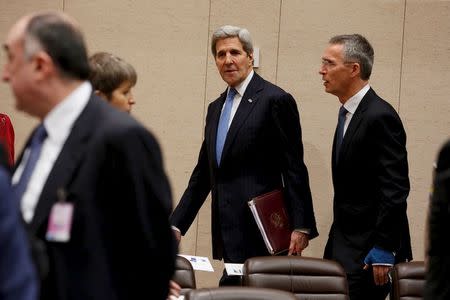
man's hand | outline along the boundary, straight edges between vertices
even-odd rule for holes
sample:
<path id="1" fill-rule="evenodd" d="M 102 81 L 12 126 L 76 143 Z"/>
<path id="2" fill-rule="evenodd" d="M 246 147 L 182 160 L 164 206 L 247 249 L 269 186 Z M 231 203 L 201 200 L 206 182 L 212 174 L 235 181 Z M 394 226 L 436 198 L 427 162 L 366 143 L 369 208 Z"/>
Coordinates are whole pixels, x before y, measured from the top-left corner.
<path id="1" fill-rule="evenodd" d="M 389 279 L 388 274 L 391 268 L 390 266 L 378 265 L 372 265 L 373 273 L 374 280 L 376 285 L 383 285 L 388 283 L 389 281 Z M 369 269 L 369 265 L 365 264 L 364 269 L 364 270 L 368 270 Z"/>
<path id="2" fill-rule="evenodd" d="M 308 234 L 297 231 L 293 231 L 291 235 L 291 241 L 290 243 L 288 255 L 297 255 L 301 256 L 303 250 L 307 247 L 309 242 L 309 238 Z"/>
<path id="3" fill-rule="evenodd" d="M 388 274 L 395 262 L 395 258 L 393 253 L 380 248 L 374 247 L 368 253 L 364 260 L 364 265 L 363 269 L 368 270 L 370 266 L 372 266 L 373 272 L 374 281 L 376 285 L 383 285 L 388 283 L 389 279 Z"/>

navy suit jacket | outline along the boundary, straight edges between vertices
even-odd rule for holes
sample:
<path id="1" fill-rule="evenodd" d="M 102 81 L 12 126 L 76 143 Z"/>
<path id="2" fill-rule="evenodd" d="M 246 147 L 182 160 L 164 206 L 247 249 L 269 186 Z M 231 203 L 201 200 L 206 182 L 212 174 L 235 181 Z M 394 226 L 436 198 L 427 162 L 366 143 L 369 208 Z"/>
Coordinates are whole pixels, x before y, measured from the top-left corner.
<path id="1" fill-rule="evenodd" d="M 0 165 L 0 295 L 2 300 L 32 300 L 37 299 L 38 293 L 38 282 L 37 277 L 31 257 L 30 249 L 22 223 L 20 219 L 20 213 L 17 203 L 14 203 L 11 190 L 9 173 L 5 168 Z"/>
<path id="2" fill-rule="evenodd" d="M 303 147 L 299 115 L 294 98 L 278 87 L 266 81 L 255 73 L 244 94 L 229 129 L 223 150 L 220 167 L 216 161 L 216 136 L 219 119 L 226 96 L 226 91 L 209 105 L 206 120 L 205 133 L 197 164 L 190 178 L 188 186 L 171 218 L 172 224 L 180 229 L 185 234 L 211 190 L 212 196 L 212 228 L 213 258 L 220 259 L 225 256 L 225 261 L 243 263 L 247 258 L 260 255 L 269 255 L 261 236 L 254 221 L 247 203 L 252 197 L 283 187 L 287 208 L 294 228 L 307 228 L 311 230 L 310 239 L 318 235 L 316 227 L 309 184 L 308 172 L 303 160 Z"/>
<path id="3" fill-rule="evenodd" d="M 371 88 L 362 99 L 349 124 L 343 139 L 340 152 L 336 158 L 335 152 L 336 134 L 334 140 L 332 158 L 332 173 L 334 189 L 334 218 L 326 248 L 324 257 L 336 260 L 342 264 L 347 273 L 354 273 L 362 270 L 364 258 L 374 246 L 390 251 L 396 252 L 396 257 L 399 261 L 412 259 L 409 230 L 406 212 L 407 206 L 406 202 L 410 187 L 409 183 L 406 144 L 406 134 L 399 116 L 391 105 L 379 97 Z"/>
<path id="4" fill-rule="evenodd" d="M 173 236 L 168 220 L 171 209 L 171 194 L 169 184 L 163 168 L 161 152 L 157 141 L 146 129 L 127 114 L 120 112 L 93 94 L 76 121 L 52 169 L 44 186 L 28 229 L 31 235 L 45 241 L 50 264 L 50 273 L 43 283 L 41 298 L 46 300 L 105 299 L 166 299 L 169 281 L 174 269 L 175 250 Z M 45 237 L 50 210 L 57 199 L 57 191 L 60 187 L 67 192 L 67 201 L 74 203 L 74 212 L 70 241 L 66 243 L 46 241 Z"/>

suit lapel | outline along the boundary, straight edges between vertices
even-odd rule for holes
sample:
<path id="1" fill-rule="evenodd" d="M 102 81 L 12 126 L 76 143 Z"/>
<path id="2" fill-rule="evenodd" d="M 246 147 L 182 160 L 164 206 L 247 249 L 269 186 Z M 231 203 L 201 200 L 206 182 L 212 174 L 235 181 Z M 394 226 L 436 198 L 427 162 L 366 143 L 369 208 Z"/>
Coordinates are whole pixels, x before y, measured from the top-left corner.
<path id="1" fill-rule="evenodd" d="M 222 154 L 222 161 L 226 159 L 227 153 L 229 149 L 233 143 L 237 134 L 256 104 L 258 99 L 258 94 L 263 88 L 264 81 L 258 74 L 254 73 L 253 77 L 248 86 L 242 98 L 238 108 L 234 116 L 227 134 Z"/>
<path id="2" fill-rule="evenodd" d="M 44 186 L 40 197 L 37 204 L 33 218 L 29 226 L 32 232 L 36 232 L 40 226 L 48 216 L 52 206 L 57 200 L 57 190 L 61 188 L 66 189 L 74 177 L 81 163 L 87 149 L 87 144 L 93 132 L 92 128 L 95 127 L 97 113 L 92 95 L 91 98 L 83 111 L 75 122 L 73 127 L 58 157 L 55 162 Z"/>
<path id="3" fill-rule="evenodd" d="M 372 97 L 373 90 L 369 88 L 369 90 L 363 98 L 357 108 L 349 124 L 343 139 L 338 159 L 337 164 L 341 161 L 345 154 L 348 150 L 349 146 L 362 121 L 364 117 L 364 114 Z M 333 148 L 334 150 L 334 145 Z"/>
<path id="4" fill-rule="evenodd" d="M 332 169 L 333 167 L 333 170 L 337 163 L 336 147 L 337 133 L 337 125 L 335 131 L 334 136 L 332 148 Z"/>

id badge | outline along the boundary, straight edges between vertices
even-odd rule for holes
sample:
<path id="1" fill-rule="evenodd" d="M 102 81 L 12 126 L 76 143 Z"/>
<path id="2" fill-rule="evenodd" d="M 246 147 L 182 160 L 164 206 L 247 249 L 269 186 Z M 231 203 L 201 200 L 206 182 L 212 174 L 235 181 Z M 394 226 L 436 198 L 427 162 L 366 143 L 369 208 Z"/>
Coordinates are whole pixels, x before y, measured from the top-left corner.
<path id="1" fill-rule="evenodd" d="M 51 210 L 49 218 L 48 226 L 46 234 L 46 240 L 56 242 L 68 242 L 70 239 L 70 235 L 72 222 L 73 212 L 73 203 L 67 202 L 63 202 L 59 201 L 54 204 Z"/>

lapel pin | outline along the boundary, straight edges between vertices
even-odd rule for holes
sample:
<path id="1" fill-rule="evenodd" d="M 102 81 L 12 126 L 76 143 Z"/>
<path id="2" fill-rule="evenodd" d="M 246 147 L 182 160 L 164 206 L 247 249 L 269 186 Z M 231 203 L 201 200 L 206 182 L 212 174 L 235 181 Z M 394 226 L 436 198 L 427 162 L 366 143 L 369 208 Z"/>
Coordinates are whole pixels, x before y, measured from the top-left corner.
<path id="1" fill-rule="evenodd" d="M 250 103 L 254 102 L 253 101 L 253 100 L 249 98 L 248 101 Z"/>

